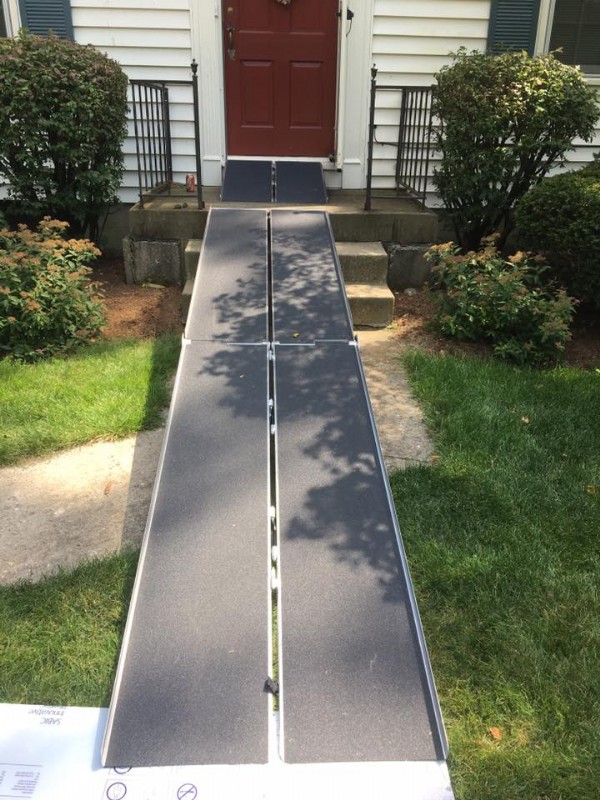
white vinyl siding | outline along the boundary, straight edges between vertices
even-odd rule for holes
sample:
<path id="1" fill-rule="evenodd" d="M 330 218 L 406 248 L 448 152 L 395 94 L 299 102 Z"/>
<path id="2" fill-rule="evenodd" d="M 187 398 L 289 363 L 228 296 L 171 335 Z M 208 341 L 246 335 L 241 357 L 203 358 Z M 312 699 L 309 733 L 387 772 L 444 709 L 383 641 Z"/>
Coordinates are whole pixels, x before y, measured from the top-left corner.
<path id="1" fill-rule="evenodd" d="M 91 44 L 117 61 L 130 78 L 156 80 L 191 80 L 191 26 L 188 0 L 71 0 L 75 41 L 84 44 Z M 191 88 L 169 87 L 174 177 L 178 181 L 184 181 L 186 172 L 195 172 L 193 133 L 193 108 L 191 100 Z M 136 202 L 138 198 L 138 175 L 132 120 L 128 123 L 129 135 L 124 144 L 125 170 L 120 196 L 124 202 Z"/>
<path id="2" fill-rule="evenodd" d="M 452 62 L 452 53 L 462 46 L 469 50 L 486 50 L 491 0 L 375 0 L 373 26 L 372 61 L 378 68 L 377 83 L 390 85 L 428 86 L 435 82 L 434 75 L 443 66 Z M 378 96 L 375 121 L 377 126 L 376 136 L 379 141 L 394 141 L 398 135 L 398 94 L 383 91 Z M 393 188 L 394 182 L 395 150 L 388 146 L 374 146 L 374 188 Z M 576 168 L 592 160 L 593 152 L 600 150 L 600 128 L 593 143 L 576 142 L 576 150 L 568 155 L 569 167 Z M 428 202 L 432 205 L 438 204 L 430 180 Z M 430 176 L 435 166 L 435 157 L 429 169 Z"/>
<path id="3" fill-rule="evenodd" d="M 442 66 L 452 62 L 451 54 L 463 46 L 470 50 L 484 50 L 486 43 L 491 0 L 375 0 L 374 9 L 372 59 L 378 70 L 377 84 L 417 86 L 430 86 L 435 82 L 434 75 Z M 399 95 L 391 92 L 382 92 L 378 95 L 376 113 L 377 139 L 381 141 L 395 141 L 398 135 Z M 379 188 L 392 188 L 394 184 L 395 148 L 376 145 L 374 151 L 374 187 Z M 427 202 L 434 205 L 433 186 Z M 435 165 L 433 161 L 428 171 L 431 175 Z"/>
<path id="4" fill-rule="evenodd" d="M 432 85 L 437 70 L 452 61 L 451 53 L 463 45 L 468 50 L 484 50 L 486 46 L 491 0 L 373 0 L 371 63 L 377 64 L 379 83 L 421 86 Z M 189 80 L 192 51 L 190 0 L 71 0 L 76 41 L 92 44 L 119 62 L 130 78 L 165 80 Z M 175 180 L 183 181 L 186 172 L 194 172 L 193 117 L 190 91 L 174 86 L 170 91 Z M 376 118 L 378 140 L 394 140 L 398 135 L 398 96 L 383 92 L 378 99 Z M 129 136 L 125 143 L 126 172 L 121 197 L 127 203 L 137 200 L 137 168 L 132 123 Z M 374 187 L 389 187 L 393 186 L 394 149 L 375 145 Z M 568 159 L 574 167 L 591 160 L 593 152 L 600 149 L 600 132 L 592 145 L 580 144 Z M 203 53 L 203 41 L 208 37 L 215 37 L 217 26 L 207 25 L 203 10 L 203 24 L 195 34 L 197 52 Z M 345 125 L 350 131 L 356 127 L 357 122 L 349 117 Z M 196 0 L 202 4 L 209 3 L 217 9 L 219 0 Z M 547 15 L 552 3 L 542 2 L 542 13 Z M 212 87 L 203 87 L 201 77 L 201 93 L 212 91 Z M 364 75 L 364 89 L 368 83 L 368 75 Z M 358 5 L 353 11 L 360 13 Z"/>

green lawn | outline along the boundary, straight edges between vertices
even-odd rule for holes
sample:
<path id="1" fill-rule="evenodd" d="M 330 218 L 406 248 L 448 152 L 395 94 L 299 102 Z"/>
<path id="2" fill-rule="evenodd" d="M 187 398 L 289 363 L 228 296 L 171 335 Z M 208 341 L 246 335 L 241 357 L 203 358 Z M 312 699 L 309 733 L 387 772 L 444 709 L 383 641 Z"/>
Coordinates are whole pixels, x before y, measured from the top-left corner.
<path id="1" fill-rule="evenodd" d="M 180 338 L 171 334 L 155 340 L 104 342 L 90 346 L 65 359 L 55 359 L 30 365 L 0 361 L 0 466 L 14 463 L 31 456 L 37 456 L 97 439 L 121 437 L 143 429 L 157 426 L 169 397 L 168 379 L 176 368 L 180 346 Z"/>
<path id="2" fill-rule="evenodd" d="M 110 700 L 115 669 L 138 557 L 137 552 L 130 552 L 87 563 L 70 572 L 64 572 L 35 584 L 23 583 L 8 587 L 0 587 L 0 702 L 60 705 L 107 706 Z"/>
<path id="3" fill-rule="evenodd" d="M 412 468 L 391 479 L 449 737 L 451 774 L 458 800 L 596 800 L 598 794 L 600 738 L 600 374 L 570 370 L 532 371 L 479 360 L 433 357 L 414 352 L 405 359 L 417 397 L 425 411 L 436 445 L 436 458 L 431 466 Z M 45 581 L 0 589 L 0 701 L 100 705 L 108 701 L 135 565 L 135 554 L 124 554 Z"/>
<path id="4" fill-rule="evenodd" d="M 458 799 L 465 800 L 591 800 L 599 797 L 600 743 L 600 375 L 570 370 L 539 372 L 465 359 L 431 357 L 414 352 L 406 358 L 412 384 L 433 432 L 438 459 L 429 467 L 411 469 L 393 476 L 392 485 L 450 741 L 452 777 Z"/>

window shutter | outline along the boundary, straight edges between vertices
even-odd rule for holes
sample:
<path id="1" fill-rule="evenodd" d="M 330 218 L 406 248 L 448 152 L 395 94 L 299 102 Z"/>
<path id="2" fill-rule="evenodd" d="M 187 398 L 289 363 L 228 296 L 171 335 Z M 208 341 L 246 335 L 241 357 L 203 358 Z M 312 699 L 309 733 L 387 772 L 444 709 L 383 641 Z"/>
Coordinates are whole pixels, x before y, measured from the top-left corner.
<path id="1" fill-rule="evenodd" d="M 19 0 L 22 26 L 28 29 L 32 34 L 47 35 L 50 29 L 59 36 L 74 39 L 70 0 Z"/>
<path id="2" fill-rule="evenodd" d="M 496 53 L 508 50 L 526 50 L 531 56 L 534 51 L 539 16 L 540 0 L 492 0 L 488 33 L 488 51 Z"/>

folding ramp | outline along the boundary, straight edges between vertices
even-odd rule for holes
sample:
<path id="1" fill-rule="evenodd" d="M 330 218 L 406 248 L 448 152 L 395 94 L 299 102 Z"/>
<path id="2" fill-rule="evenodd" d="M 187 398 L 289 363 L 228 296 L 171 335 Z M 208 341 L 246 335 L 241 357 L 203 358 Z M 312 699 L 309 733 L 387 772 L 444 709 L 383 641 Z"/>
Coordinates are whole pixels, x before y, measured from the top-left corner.
<path id="1" fill-rule="evenodd" d="M 358 797 L 396 784 L 408 800 L 452 800 L 446 768 L 447 743 L 416 605 L 327 215 L 321 212 L 212 209 L 205 236 L 168 429 L 113 698 L 104 751 L 106 764 L 265 764 L 265 797 Z M 271 624 L 277 618 L 279 698 L 279 725 L 272 724 L 272 705 L 262 687 L 270 674 Z"/>
<path id="2" fill-rule="evenodd" d="M 436 761 L 445 759 L 447 747 L 429 663 L 357 347 L 354 338 L 327 216 L 318 212 L 272 212 L 273 313 L 274 317 L 277 505 L 282 752 L 286 763 Z"/>
<path id="3" fill-rule="evenodd" d="M 208 293 L 195 293 L 177 378 L 118 669 L 103 748 L 103 762 L 107 765 L 158 766 L 162 765 L 265 763 L 268 758 L 268 699 L 262 688 L 269 670 L 270 604 L 270 560 L 267 313 L 267 220 L 265 212 L 252 212 L 234 221 L 227 210 L 212 211 L 199 269 Z M 251 302 L 230 307 L 237 290 L 245 292 Z M 224 238 L 219 233 L 232 223 L 231 234 Z"/>

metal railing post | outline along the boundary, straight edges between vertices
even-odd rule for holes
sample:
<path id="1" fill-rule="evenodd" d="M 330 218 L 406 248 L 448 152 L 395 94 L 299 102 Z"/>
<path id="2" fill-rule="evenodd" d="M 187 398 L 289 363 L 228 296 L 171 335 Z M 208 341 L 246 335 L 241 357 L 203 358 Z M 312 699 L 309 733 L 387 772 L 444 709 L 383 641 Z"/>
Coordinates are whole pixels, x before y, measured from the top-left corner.
<path id="1" fill-rule="evenodd" d="M 194 123 L 195 151 L 197 186 L 197 203 L 199 209 L 205 208 L 202 193 L 201 155 L 200 148 L 199 100 L 198 85 L 198 65 L 195 59 L 191 63 L 192 77 L 193 105 L 194 109 Z"/>
<path id="2" fill-rule="evenodd" d="M 375 106 L 376 92 L 377 88 L 376 84 L 377 68 L 374 64 L 371 70 L 371 88 L 370 101 L 369 124 L 368 144 L 367 165 L 367 183 L 365 204 L 364 209 L 368 211 L 371 210 L 372 180 L 373 172 L 373 150 L 375 126 Z"/>
<path id="3" fill-rule="evenodd" d="M 134 126 L 134 132 L 136 144 L 136 154 L 137 162 L 138 182 L 140 202 L 142 209 L 144 205 L 142 170 L 139 143 L 140 139 L 139 137 L 136 92 L 136 84 L 132 82 L 131 84 L 132 94 L 133 118 Z M 138 96 L 139 94 L 139 86 L 138 89 Z"/>

